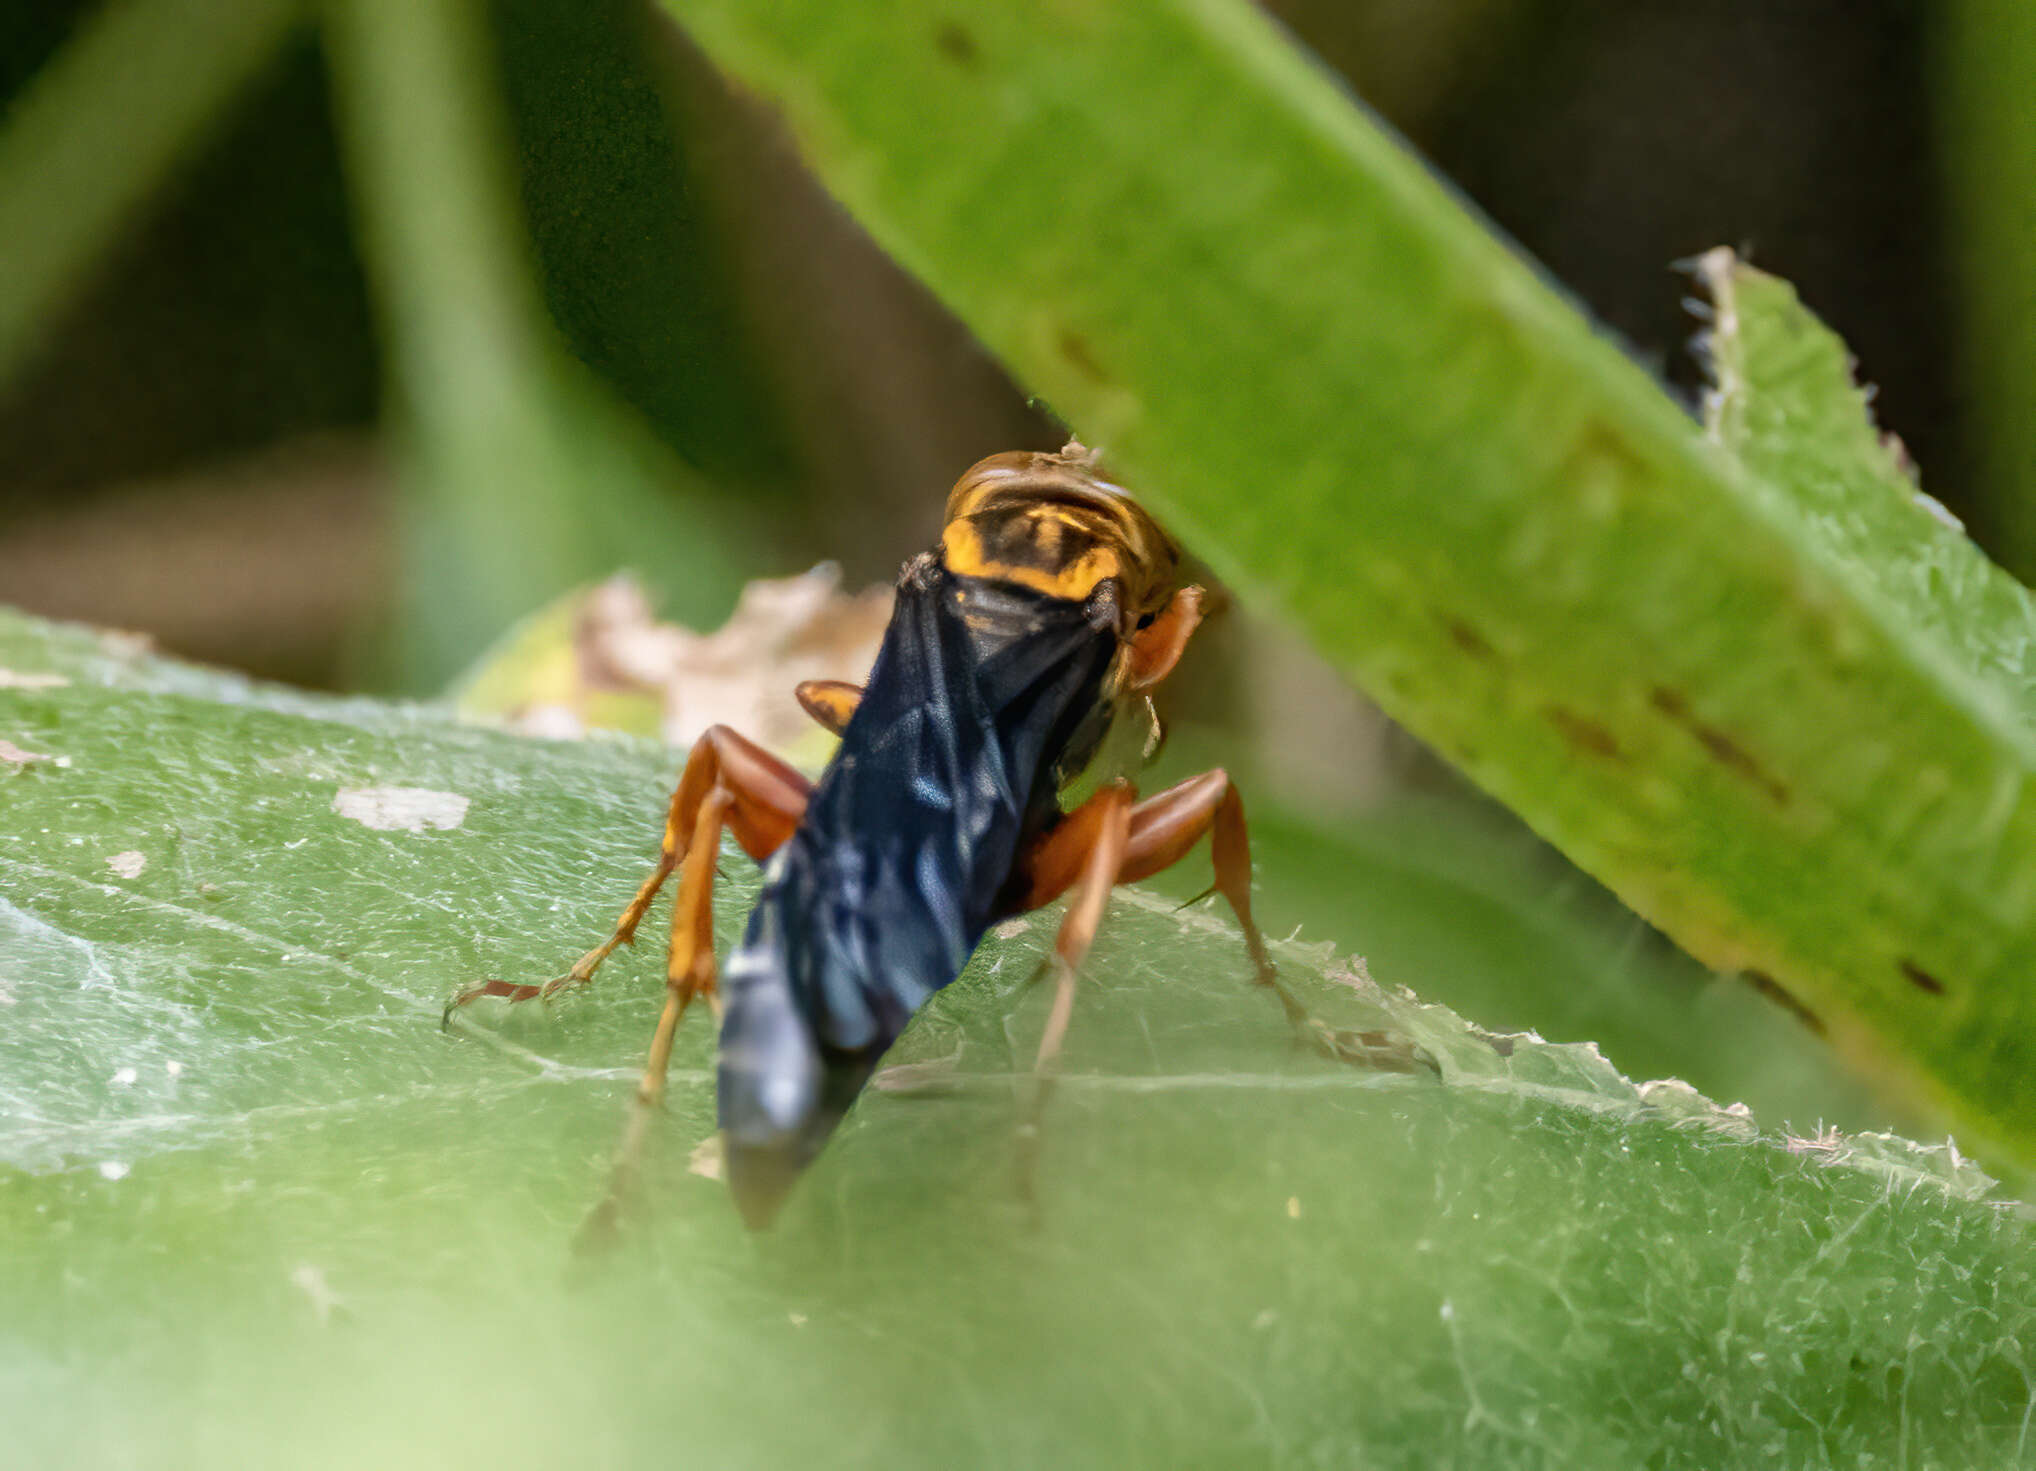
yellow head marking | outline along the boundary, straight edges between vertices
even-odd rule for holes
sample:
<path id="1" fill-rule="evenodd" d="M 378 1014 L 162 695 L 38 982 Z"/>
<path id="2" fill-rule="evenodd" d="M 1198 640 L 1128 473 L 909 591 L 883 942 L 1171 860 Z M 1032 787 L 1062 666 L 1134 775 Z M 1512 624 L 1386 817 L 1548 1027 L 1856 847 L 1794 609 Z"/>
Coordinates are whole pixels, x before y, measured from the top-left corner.
<path id="1" fill-rule="evenodd" d="M 1123 604 L 1138 616 L 1162 606 L 1177 582 L 1178 552 L 1171 540 L 1123 490 L 1100 475 L 1089 452 L 1073 445 L 1058 454 L 1009 453 L 983 460 L 963 476 L 950 495 L 941 548 L 947 567 L 957 574 L 1016 582 L 1059 598 L 1084 601 L 1104 579 L 1117 579 Z"/>

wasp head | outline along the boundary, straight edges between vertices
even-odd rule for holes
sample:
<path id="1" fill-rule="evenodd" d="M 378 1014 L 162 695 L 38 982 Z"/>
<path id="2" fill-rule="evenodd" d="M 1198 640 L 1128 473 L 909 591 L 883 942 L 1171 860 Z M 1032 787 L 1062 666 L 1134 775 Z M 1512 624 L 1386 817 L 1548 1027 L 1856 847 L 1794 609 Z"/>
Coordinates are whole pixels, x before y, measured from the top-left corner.
<path id="1" fill-rule="evenodd" d="M 947 567 L 956 574 L 1012 581 L 1073 602 L 1085 602 L 1104 580 L 1115 580 L 1126 629 L 1163 608 L 1179 584 L 1179 548 L 1123 488 L 1101 475 L 1094 452 L 1073 441 L 1057 453 L 1009 452 L 982 459 L 960 478 L 949 497 L 941 548 Z"/>

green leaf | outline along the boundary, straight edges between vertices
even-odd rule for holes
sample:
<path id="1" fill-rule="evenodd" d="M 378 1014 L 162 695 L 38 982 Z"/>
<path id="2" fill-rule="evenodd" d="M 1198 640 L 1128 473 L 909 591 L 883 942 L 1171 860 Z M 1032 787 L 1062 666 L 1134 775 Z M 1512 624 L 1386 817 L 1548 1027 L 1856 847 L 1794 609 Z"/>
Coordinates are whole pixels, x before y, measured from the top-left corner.
<path id="1" fill-rule="evenodd" d="M 405 464 L 405 551 L 399 679 L 412 691 L 439 689 L 511 623 L 571 587 L 638 564 L 671 606 L 694 621 L 713 622 L 734 601 L 752 528 L 740 500 L 694 473 L 608 386 L 568 355 L 544 309 L 516 196 L 484 7 L 475 0 L 421 0 L 405 5 L 336 0 L 325 12 L 350 183 L 357 199 L 362 248 L 384 323 Z"/>
<path id="2" fill-rule="evenodd" d="M 1364 954 L 1376 975 L 1417 979 L 1422 993 L 1496 1030 L 1531 1030 L 1556 1041 L 1595 1040 L 1629 1075 L 1682 1077 L 1717 1099 L 1742 1101 L 1771 1126 L 1915 1131 L 1927 1125 L 1845 1066 L 1810 1028 L 1737 978 L 1715 976 L 1666 941 L 1496 809 L 1460 794 L 1406 793 L 1336 822 L 1259 798 L 1247 787 L 1258 888 L 1257 914 L 1271 933 L 1297 933 Z M 1196 873 L 1154 880 L 1187 898 L 1206 882 Z"/>
<path id="3" fill-rule="evenodd" d="M 288 695 L 145 658 L 128 643 L 0 614 L 0 736 L 19 757 L 0 761 L 0 1291 L 0 1413 L 24 1465 L 1022 1464 L 1766 1464 L 1999 1463 L 2026 1454 L 2036 1242 L 1956 1152 L 1870 1138 L 1775 1139 L 1680 1086 L 1628 1084 L 1591 1049 L 1488 1036 L 1321 948 L 1281 947 L 1286 977 L 1337 1023 L 1402 1027 L 1442 1059 L 1444 1080 L 1352 1071 L 1294 1046 L 1225 921 L 1126 892 L 1114 905 L 1080 996 L 1063 1081 L 1048 1116 L 1036 1223 L 1013 1191 L 1016 1091 L 1047 997 L 1020 984 L 1051 937 L 1052 913 L 996 937 L 900 1044 L 909 1069 L 866 1097 L 772 1235 L 745 1238 L 719 1185 L 687 1169 L 712 1120 L 709 1036 L 683 1035 L 668 1115 L 657 1123 L 643 1215 L 604 1266 L 570 1269 L 567 1239 L 600 1188 L 661 988 L 656 945 L 621 954 L 581 1002 L 437 1025 L 443 996 L 476 975 L 546 976 L 604 929 L 649 857 L 673 760 L 639 741 L 548 744 L 455 725 L 434 710 Z M 410 788 L 465 800 L 412 806 L 417 826 L 369 827 L 334 803 L 356 788 Z M 719 927 L 731 939 L 756 876 L 731 848 Z"/>
<path id="4" fill-rule="evenodd" d="M 2036 10 L 2016 0 L 1957 0 L 1930 10 L 1925 57 L 1932 73 L 1936 164 L 1945 182 L 1946 219 L 1937 227 L 1953 277 L 1960 437 L 1972 445 L 1967 493 L 1982 510 L 1982 538 L 2019 576 L 2036 577 L 2036 418 L 2027 409 L 2036 396 L 2036 273 L 2030 269 L 2032 226 L 2028 203 L 2036 186 L 2036 98 L 2027 81 L 2036 67 Z"/>
<path id="5" fill-rule="evenodd" d="M 302 0 L 110 0 L 96 7 L 68 44 L 8 109 L 0 136 L 0 242 L 5 242 L 5 270 L 0 272 L 0 386 L 20 370 L 151 192 L 204 141 L 246 85 L 268 65 L 304 15 Z"/>
<path id="6" fill-rule="evenodd" d="M 1244 0 L 1164 0 L 1132 6 L 972 5 L 964 19 L 944 0 L 846 7 L 815 0 L 666 0 L 718 64 L 780 105 L 809 162 L 864 225 L 1070 421 L 1255 608 L 1290 618 L 1389 711 L 1707 965 L 1756 973 L 1821 1017 L 1840 1046 L 1953 1113 L 1962 1135 L 2027 1164 L 2036 1153 L 2036 745 L 2016 688 L 1971 666 L 1968 644 L 2017 636 L 1990 628 L 1970 638 L 1918 614 L 1834 548 L 1798 491 L 1738 463 Z"/>

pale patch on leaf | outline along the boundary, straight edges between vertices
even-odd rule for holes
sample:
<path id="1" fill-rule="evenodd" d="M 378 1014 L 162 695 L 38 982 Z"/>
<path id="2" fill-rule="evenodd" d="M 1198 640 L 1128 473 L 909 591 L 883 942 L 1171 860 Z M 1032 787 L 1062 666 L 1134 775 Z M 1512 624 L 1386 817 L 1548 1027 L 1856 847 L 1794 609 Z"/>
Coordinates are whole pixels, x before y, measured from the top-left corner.
<path id="1" fill-rule="evenodd" d="M 0 761 L 13 765 L 22 766 L 38 761 L 51 759 L 48 754 L 28 751 L 4 739 L 0 739 Z"/>
<path id="2" fill-rule="evenodd" d="M 0 667 L 0 690 L 19 690 L 30 691 L 63 688 L 70 684 L 70 680 L 64 676 L 49 672 L 26 673 Z"/>
<path id="3" fill-rule="evenodd" d="M 376 787 L 340 790 L 333 799 L 332 811 L 378 831 L 406 830 L 420 833 L 427 828 L 447 831 L 459 828 L 464 822 L 470 800 L 458 794 L 421 788 Z"/>
<path id="4" fill-rule="evenodd" d="M 119 878 L 130 879 L 140 876 L 147 864 L 147 857 L 137 850 L 127 850 L 107 857 L 105 863 Z"/>
<path id="5" fill-rule="evenodd" d="M 290 1273 L 290 1280 L 310 1301 L 315 1315 L 320 1323 L 327 1323 L 336 1315 L 344 1316 L 346 1312 L 344 1301 L 329 1285 L 322 1270 L 315 1266 L 304 1263 Z"/>
<path id="6" fill-rule="evenodd" d="M 718 1182 L 724 1178 L 724 1150 L 721 1136 L 717 1133 L 704 1138 L 692 1151 L 688 1160 L 688 1172 Z"/>

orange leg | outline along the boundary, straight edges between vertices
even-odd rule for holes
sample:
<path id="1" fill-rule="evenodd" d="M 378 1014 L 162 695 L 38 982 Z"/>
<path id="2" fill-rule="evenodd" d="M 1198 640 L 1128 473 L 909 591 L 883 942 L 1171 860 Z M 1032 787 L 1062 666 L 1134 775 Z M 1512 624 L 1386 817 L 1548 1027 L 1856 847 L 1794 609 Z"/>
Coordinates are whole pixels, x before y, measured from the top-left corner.
<path id="1" fill-rule="evenodd" d="M 657 863 L 623 911 L 609 937 L 580 958 L 567 973 L 538 986 L 489 980 L 456 995 L 445 1010 L 448 1018 L 453 1010 L 481 997 L 504 997 L 513 1002 L 550 998 L 565 988 L 587 984 L 607 957 L 621 945 L 632 944 L 639 924 L 661 888 L 698 842 L 701 814 L 712 796 L 720 795 L 707 864 L 709 877 L 723 822 L 750 856 L 761 861 L 787 840 L 804 812 L 811 782 L 790 766 L 724 725 L 706 730 L 692 750 L 671 799 Z M 675 914 L 673 962 L 676 967 L 680 941 L 677 925 L 685 904 Z M 711 968 L 711 912 L 704 930 Z"/>
<path id="2" fill-rule="evenodd" d="M 1129 783 L 1117 782 L 1105 787 L 1078 811 L 1086 815 L 1087 838 L 1079 889 L 1060 926 L 1051 963 L 1056 974 L 1056 994 L 1035 1062 L 1035 1072 L 1042 1074 L 1056 1061 L 1067 1030 L 1078 972 L 1099 928 L 1111 888 L 1121 880 L 1130 837 L 1134 795 Z"/>
<path id="3" fill-rule="evenodd" d="M 721 832 L 739 806 L 728 787 L 716 785 L 698 804 L 693 831 L 681 861 L 679 894 L 673 910 L 666 998 L 611 1168 L 608 1191 L 583 1222 L 574 1245 L 583 1256 L 613 1247 L 625 1211 L 634 1196 L 644 1144 L 653 1118 L 664 1100 L 670 1056 L 680 1024 L 693 1001 L 704 997 L 719 1016 L 713 936 L 712 893 Z"/>
<path id="4" fill-rule="evenodd" d="M 1153 622 L 1133 635 L 1129 641 L 1122 676 L 1125 687 L 1133 691 L 1147 690 L 1161 682 L 1172 672 L 1203 615 L 1204 592 L 1198 585 L 1180 588 Z"/>
<path id="5" fill-rule="evenodd" d="M 800 683 L 794 691 L 803 709 L 820 725 L 838 737 L 844 733 L 862 697 L 863 691 L 861 687 L 845 681 L 831 680 L 808 680 Z"/>
<path id="6" fill-rule="evenodd" d="M 766 859 L 790 837 L 804 813 L 812 786 L 798 771 L 726 727 L 715 726 L 706 731 L 692 749 L 670 802 L 657 863 L 622 913 L 608 939 L 585 954 L 565 975 L 538 987 L 490 981 L 456 996 L 445 1012 L 484 995 L 518 1001 L 551 996 L 564 987 L 585 984 L 617 946 L 632 942 L 644 915 L 674 869 L 679 870 L 679 892 L 673 911 L 667 970 L 667 994 L 612 1168 L 608 1192 L 583 1223 L 576 1246 L 586 1252 L 612 1244 L 623 1211 L 632 1196 L 650 1120 L 663 1101 L 670 1057 L 679 1026 L 692 1003 L 703 997 L 717 1010 L 712 901 L 722 831 L 728 830 L 754 859 Z"/>
<path id="7" fill-rule="evenodd" d="M 1093 942 L 1113 886 L 1119 880 L 1130 834 L 1134 795 L 1129 783 L 1115 781 L 1101 790 L 1054 830 L 1038 850 L 1057 864 L 1078 859 L 1080 887 L 1061 924 L 1050 964 L 1056 979 L 1055 994 L 1034 1064 L 1034 1086 L 1019 1131 L 1019 1183 L 1022 1196 L 1033 1201 L 1041 1120 L 1051 1092 L 1054 1067 L 1068 1028 L 1079 968 Z M 1070 833 L 1057 844 L 1052 840 L 1065 830 Z"/>
<path id="8" fill-rule="evenodd" d="M 1251 865 L 1248 831 L 1241 799 L 1225 771 L 1216 769 L 1182 782 L 1129 809 L 1128 832 L 1116 862 L 1114 883 L 1137 882 L 1178 863 L 1206 833 L 1210 835 L 1216 888 L 1235 913 L 1259 984 L 1273 990 L 1295 1030 L 1318 1050 L 1335 1059 L 1398 1072 L 1437 1067 L 1432 1057 L 1411 1041 L 1386 1032 L 1358 1032 L 1333 1028 L 1314 1017 L 1281 980 L 1252 914 L 1250 895 Z M 1024 867 L 1033 880 L 1025 902 L 1027 909 L 1045 905 L 1080 880 L 1089 883 L 1083 867 L 1107 838 L 1104 802 L 1109 788 L 1056 824 L 1029 854 Z M 1062 930 L 1074 923 L 1080 900 Z M 1094 924 L 1080 942 L 1084 953 Z"/>

